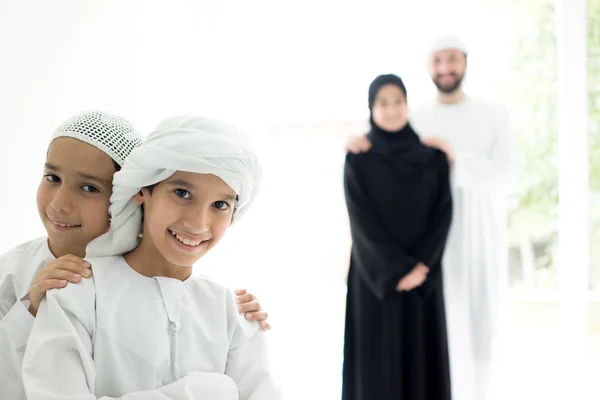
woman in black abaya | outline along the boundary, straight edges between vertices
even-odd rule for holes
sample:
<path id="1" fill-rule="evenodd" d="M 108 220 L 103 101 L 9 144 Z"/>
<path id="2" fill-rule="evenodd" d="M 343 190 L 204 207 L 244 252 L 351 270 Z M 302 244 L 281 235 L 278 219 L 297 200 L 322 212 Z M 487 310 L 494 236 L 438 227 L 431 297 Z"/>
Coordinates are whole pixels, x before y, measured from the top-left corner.
<path id="1" fill-rule="evenodd" d="M 347 155 L 344 171 L 344 186 L 353 242 L 348 280 L 343 377 L 343 400 L 450 400 L 450 381 L 441 261 L 451 220 L 452 206 L 449 178 L 449 166 L 444 153 L 423 145 L 407 120 L 407 92 L 401 79 L 394 75 L 381 75 L 369 87 L 370 129 L 368 136 L 373 145 L 372 150 L 366 153 Z"/>

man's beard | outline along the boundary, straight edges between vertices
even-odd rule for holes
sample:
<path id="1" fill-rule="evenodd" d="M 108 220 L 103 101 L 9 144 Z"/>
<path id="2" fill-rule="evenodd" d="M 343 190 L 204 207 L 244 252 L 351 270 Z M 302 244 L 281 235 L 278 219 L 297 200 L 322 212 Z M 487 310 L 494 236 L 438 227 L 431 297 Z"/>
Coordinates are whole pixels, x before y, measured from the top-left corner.
<path id="1" fill-rule="evenodd" d="M 435 76 L 432 80 L 435 85 L 440 92 L 446 94 L 451 94 L 458 90 L 461 85 L 464 78 L 464 74 L 459 76 L 459 75 L 453 73 L 449 74 L 454 78 L 454 82 L 450 85 L 443 85 L 439 83 L 440 76 Z"/>

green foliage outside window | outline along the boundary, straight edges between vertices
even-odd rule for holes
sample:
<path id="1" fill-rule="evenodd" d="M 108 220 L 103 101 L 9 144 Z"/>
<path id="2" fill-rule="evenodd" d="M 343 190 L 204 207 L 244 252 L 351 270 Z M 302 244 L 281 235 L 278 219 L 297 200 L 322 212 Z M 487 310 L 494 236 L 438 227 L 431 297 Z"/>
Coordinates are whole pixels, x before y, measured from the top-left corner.
<path id="1" fill-rule="evenodd" d="M 557 71 L 556 13 L 555 0 L 507 0 L 502 5 L 509 7 L 515 24 L 516 39 L 507 80 L 501 85 L 502 95 L 510 112 L 512 125 L 516 131 L 519 146 L 520 174 L 511 203 L 510 232 L 512 275 L 520 275 L 512 282 L 521 280 L 526 276 L 530 277 L 527 285 L 540 289 L 556 289 L 557 283 L 554 256 L 556 249 L 558 198 Z M 591 286 L 600 288 L 600 0 L 588 0 L 589 19 L 588 47 L 589 51 L 588 72 L 589 101 L 590 187 L 591 191 L 590 204 Z"/>

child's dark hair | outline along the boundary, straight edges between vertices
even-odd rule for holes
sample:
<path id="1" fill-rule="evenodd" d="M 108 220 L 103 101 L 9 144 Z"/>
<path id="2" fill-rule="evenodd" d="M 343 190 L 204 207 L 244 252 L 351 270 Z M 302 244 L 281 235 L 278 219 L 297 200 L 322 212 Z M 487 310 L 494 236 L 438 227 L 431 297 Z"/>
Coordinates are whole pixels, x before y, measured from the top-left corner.
<path id="1" fill-rule="evenodd" d="M 152 184 L 154 185 L 147 186 L 141 189 L 147 189 L 151 195 L 153 191 L 153 190 L 158 184 L 158 183 L 156 184 Z M 142 216 L 142 224 L 144 221 L 144 214 L 145 216 L 144 208 L 144 204 L 141 204 Z"/>

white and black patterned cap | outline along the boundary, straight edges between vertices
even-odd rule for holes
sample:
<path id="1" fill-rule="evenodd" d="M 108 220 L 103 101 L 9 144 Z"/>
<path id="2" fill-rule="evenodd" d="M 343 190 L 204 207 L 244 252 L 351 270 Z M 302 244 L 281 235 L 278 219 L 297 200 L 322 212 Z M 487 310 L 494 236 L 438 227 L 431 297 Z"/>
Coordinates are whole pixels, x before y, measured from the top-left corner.
<path id="1" fill-rule="evenodd" d="M 133 150 L 142 144 L 142 136 L 138 129 L 128 120 L 120 116 L 100 111 L 88 111 L 76 115 L 61 124 L 57 129 L 52 137 L 51 142 L 57 138 L 62 137 L 68 137 L 78 139 L 99 149 L 111 157 L 118 165 L 122 167 L 126 159 Z"/>

